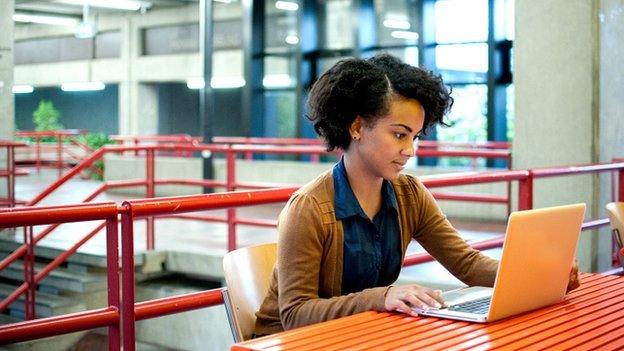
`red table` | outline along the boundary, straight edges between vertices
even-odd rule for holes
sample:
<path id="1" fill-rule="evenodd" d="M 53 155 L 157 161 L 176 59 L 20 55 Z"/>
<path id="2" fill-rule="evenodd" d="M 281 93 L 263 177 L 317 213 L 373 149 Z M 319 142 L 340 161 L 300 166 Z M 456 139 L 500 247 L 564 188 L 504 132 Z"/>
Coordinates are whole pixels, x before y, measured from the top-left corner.
<path id="1" fill-rule="evenodd" d="M 412 317 L 397 313 L 367 312 L 276 334 L 233 345 L 230 350 L 415 350 L 419 349 L 436 350 L 457 350 L 472 349 L 481 350 L 498 349 L 509 350 L 522 349 L 539 350 L 544 349 L 605 350 L 624 349 L 624 277 L 598 274 L 583 274 L 582 286 L 568 295 L 561 303 L 488 324 L 480 324 L 425 317 Z"/>

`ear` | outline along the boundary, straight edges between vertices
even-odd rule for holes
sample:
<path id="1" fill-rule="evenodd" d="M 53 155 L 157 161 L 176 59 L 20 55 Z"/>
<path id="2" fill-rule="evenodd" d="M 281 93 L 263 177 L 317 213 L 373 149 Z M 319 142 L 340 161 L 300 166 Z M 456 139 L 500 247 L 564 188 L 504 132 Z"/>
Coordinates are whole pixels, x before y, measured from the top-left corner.
<path id="1" fill-rule="evenodd" d="M 361 117 L 357 116 L 350 126 L 349 131 L 351 139 L 355 140 L 359 139 L 361 135 L 362 121 Z"/>

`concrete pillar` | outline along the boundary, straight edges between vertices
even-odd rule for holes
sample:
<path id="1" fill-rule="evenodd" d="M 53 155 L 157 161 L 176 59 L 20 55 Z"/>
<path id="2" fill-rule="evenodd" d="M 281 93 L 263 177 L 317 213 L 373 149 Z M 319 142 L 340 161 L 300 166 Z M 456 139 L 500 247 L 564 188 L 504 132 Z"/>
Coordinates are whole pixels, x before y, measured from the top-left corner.
<path id="1" fill-rule="evenodd" d="M 138 72 L 136 68 L 139 64 L 138 59 L 141 55 L 141 33 L 139 25 L 133 16 L 127 16 L 121 28 L 122 40 L 121 58 L 123 67 L 123 75 L 119 85 L 119 134 L 157 134 L 158 130 L 158 92 L 157 85 L 153 84 L 143 84 L 137 77 Z"/>
<path id="2" fill-rule="evenodd" d="M 515 123 L 516 129 L 513 143 L 514 167 L 520 169 L 546 167 L 605 161 L 612 157 L 606 153 L 615 138 L 621 140 L 622 124 L 621 97 L 622 77 L 622 52 L 621 43 L 623 2 L 612 0 L 596 1 L 570 1 L 564 0 L 532 1 L 516 1 L 516 35 L 514 45 Z M 610 192 L 611 182 L 605 177 L 587 175 L 537 180 L 534 189 L 534 208 L 585 201 L 588 206 L 586 219 L 604 216 L 605 201 L 600 192 Z M 608 229 L 582 233 L 577 254 L 583 271 L 601 271 L 610 268 L 610 239 Z M 620 89 L 613 86 L 619 83 Z"/>
<path id="3" fill-rule="evenodd" d="M 14 124 L 14 96 L 12 92 L 13 79 L 14 56 L 13 51 L 14 23 L 12 17 L 14 10 L 14 0 L 0 1 L 0 34 L 0 73 L 0 139 L 13 140 Z M 2 177 L 0 180 L 0 198 L 7 197 L 6 178 Z M 6 153 L 4 149 L 0 149 L 0 169 L 4 169 L 6 164 Z"/>
<path id="4" fill-rule="evenodd" d="M 0 70 L 0 139 L 12 139 L 14 130 L 14 97 L 12 92 L 14 59 L 13 49 L 14 35 L 14 23 L 12 17 L 14 10 L 14 0 L 7 0 L 0 2 L 0 33 Z"/>

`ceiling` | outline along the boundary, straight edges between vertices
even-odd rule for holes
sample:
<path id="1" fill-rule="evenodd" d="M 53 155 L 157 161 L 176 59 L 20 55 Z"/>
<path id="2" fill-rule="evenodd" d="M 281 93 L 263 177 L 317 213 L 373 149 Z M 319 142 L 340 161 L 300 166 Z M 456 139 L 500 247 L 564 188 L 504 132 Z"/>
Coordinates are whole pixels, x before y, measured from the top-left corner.
<path id="1" fill-rule="evenodd" d="M 66 16 L 75 17 L 78 19 L 82 16 L 83 8 L 79 1 L 73 0 L 15 0 L 15 13 L 34 15 L 59 16 Z M 136 1 L 132 0 L 132 2 L 139 2 L 147 5 L 145 11 L 151 11 L 155 9 L 159 9 L 183 6 L 193 3 L 199 2 L 199 0 L 140 0 Z M 103 14 L 128 13 L 132 11 L 98 7 L 94 6 L 90 6 L 88 11 L 92 14 Z M 116 1 L 123 2 L 127 0 L 95 0 L 104 2 L 108 1 L 112 2 Z M 134 11 L 139 12 L 140 10 Z"/>

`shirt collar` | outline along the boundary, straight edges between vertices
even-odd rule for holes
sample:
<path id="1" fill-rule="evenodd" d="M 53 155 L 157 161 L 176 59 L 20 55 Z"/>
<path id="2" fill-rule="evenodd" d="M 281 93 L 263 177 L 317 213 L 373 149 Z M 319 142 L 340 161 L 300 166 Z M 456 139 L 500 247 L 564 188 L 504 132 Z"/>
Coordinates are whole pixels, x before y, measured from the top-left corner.
<path id="1" fill-rule="evenodd" d="M 348 180 L 343 158 L 334 166 L 332 173 L 334 182 L 334 189 L 335 193 L 334 198 L 336 219 L 343 219 L 352 216 L 359 215 L 364 218 L 368 218 L 361 208 L 358 201 L 353 192 Z M 395 192 L 390 182 L 384 179 L 382 186 L 382 204 L 381 211 L 385 211 L 391 209 L 397 210 L 398 207 Z"/>

